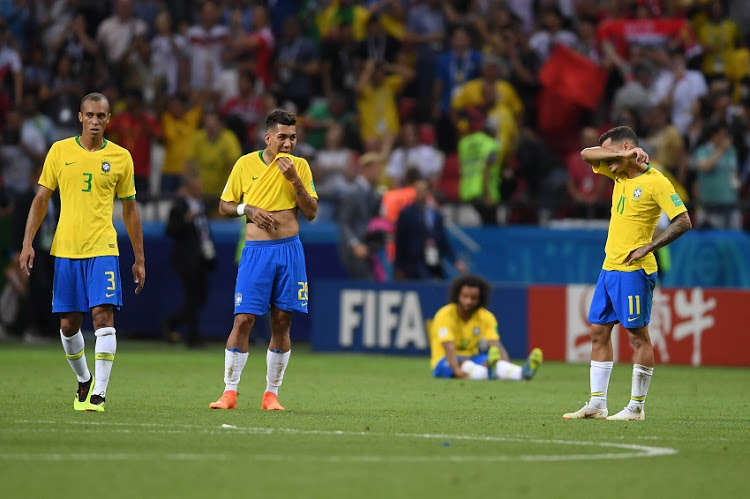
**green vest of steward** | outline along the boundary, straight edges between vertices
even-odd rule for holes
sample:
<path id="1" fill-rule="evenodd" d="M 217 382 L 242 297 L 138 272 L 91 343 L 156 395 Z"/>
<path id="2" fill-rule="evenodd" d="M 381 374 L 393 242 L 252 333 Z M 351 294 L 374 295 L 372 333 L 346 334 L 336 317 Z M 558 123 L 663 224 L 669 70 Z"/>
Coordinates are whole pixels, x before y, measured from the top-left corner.
<path id="1" fill-rule="evenodd" d="M 500 145 L 495 138 L 480 131 L 465 136 L 458 141 L 458 154 L 460 174 L 459 189 L 459 196 L 461 201 L 481 200 L 484 195 L 485 183 L 483 171 L 490 157 L 493 153 L 495 158 L 489 169 L 489 182 L 487 189 L 491 202 L 500 202 L 500 182 L 501 182 L 499 161 Z"/>

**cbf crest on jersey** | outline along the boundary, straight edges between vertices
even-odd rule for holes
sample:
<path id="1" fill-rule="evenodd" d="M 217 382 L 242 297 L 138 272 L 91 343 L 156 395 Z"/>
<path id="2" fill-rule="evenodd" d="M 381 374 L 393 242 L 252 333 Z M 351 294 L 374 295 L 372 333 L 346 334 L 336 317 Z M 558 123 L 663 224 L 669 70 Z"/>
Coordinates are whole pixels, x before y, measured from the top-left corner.
<path id="1" fill-rule="evenodd" d="M 634 189 L 633 196 L 634 199 L 639 199 L 642 195 L 643 191 L 641 187 L 639 186 Z"/>
<path id="2" fill-rule="evenodd" d="M 477 336 L 479 335 L 481 331 L 479 327 L 475 327 L 473 330 L 473 335 Z"/>
<path id="3" fill-rule="evenodd" d="M 101 168 L 104 173 L 108 173 L 110 171 L 111 167 L 111 165 L 109 161 L 107 160 L 103 160 L 102 162 L 102 166 Z"/>

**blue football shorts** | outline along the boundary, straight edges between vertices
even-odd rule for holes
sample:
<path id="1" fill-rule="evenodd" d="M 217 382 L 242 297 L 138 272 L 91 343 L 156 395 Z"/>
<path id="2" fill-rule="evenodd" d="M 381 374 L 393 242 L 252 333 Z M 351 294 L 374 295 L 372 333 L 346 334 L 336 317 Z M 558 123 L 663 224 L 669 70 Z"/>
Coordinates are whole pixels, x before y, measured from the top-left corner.
<path id="1" fill-rule="evenodd" d="M 443 357 L 436 365 L 433 371 L 433 376 L 437 378 L 453 378 L 453 371 L 448 362 L 446 357 Z M 470 360 L 476 364 L 481 365 L 487 361 L 487 354 L 478 354 L 470 357 L 460 356 L 457 357 L 459 363 L 465 360 Z"/>
<path id="2" fill-rule="evenodd" d="M 106 304 L 113 305 L 115 310 L 119 310 L 122 305 L 122 292 L 118 256 L 100 256 L 80 259 L 55 258 L 55 264 L 53 286 L 52 313 L 77 312 L 87 312 L 93 307 Z"/>
<path id="3" fill-rule="evenodd" d="M 235 314 L 244 313 L 263 315 L 269 311 L 271 304 L 284 311 L 290 312 L 294 311 L 308 313 L 308 286 L 303 248 L 298 235 L 278 240 L 246 241 L 240 259 L 234 297 Z"/>
<path id="4" fill-rule="evenodd" d="M 640 328 L 649 324 L 652 305 L 653 292 L 656 282 L 656 273 L 647 274 L 641 269 L 631 272 L 602 270 L 598 278 L 589 312 L 588 321 L 594 324 L 606 324 L 614 322 L 620 322 L 622 326 L 629 329 Z"/>

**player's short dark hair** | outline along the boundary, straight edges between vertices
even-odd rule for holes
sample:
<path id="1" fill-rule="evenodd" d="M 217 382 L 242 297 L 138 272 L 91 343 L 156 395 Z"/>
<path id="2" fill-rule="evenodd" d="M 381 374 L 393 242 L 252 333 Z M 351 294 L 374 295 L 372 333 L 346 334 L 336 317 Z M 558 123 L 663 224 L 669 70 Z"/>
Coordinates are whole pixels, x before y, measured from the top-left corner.
<path id="1" fill-rule="evenodd" d="M 107 97 L 101 93 L 97 92 L 92 92 L 85 95 L 81 101 L 80 106 L 80 110 L 82 111 L 84 103 L 90 100 L 96 102 L 105 100 L 109 106 L 109 102 Z"/>
<path id="2" fill-rule="evenodd" d="M 629 126 L 617 126 L 602 134 L 598 141 L 601 146 L 607 139 L 611 139 L 612 141 L 617 143 L 627 141 L 633 145 L 638 146 L 638 138 L 635 132 Z"/>
<path id="3" fill-rule="evenodd" d="M 471 274 L 468 274 L 457 277 L 451 284 L 449 292 L 449 301 L 452 303 L 457 303 L 460 292 L 463 287 L 469 287 L 478 288 L 480 292 L 479 301 L 479 307 L 487 307 L 489 303 L 489 298 L 491 287 L 488 281 L 477 275 Z"/>
<path id="4" fill-rule="evenodd" d="M 266 130 L 268 130 L 279 125 L 294 126 L 296 125 L 296 115 L 289 111 L 281 109 L 276 109 L 269 114 L 266 119 Z"/>

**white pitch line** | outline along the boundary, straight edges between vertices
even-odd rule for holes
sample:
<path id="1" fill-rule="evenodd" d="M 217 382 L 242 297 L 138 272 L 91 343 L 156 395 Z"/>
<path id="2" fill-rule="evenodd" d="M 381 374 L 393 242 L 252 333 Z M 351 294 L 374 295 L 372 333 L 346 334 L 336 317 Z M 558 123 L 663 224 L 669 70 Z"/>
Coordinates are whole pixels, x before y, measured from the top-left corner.
<path id="1" fill-rule="evenodd" d="M 238 427 L 224 423 L 221 428 L 182 424 L 149 423 L 87 422 L 65 422 L 20 420 L 15 423 L 37 425 L 65 424 L 68 432 L 72 423 L 76 426 L 97 426 L 109 432 L 126 433 L 140 432 L 169 434 L 182 433 L 197 433 L 214 434 L 218 433 L 251 434 L 287 434 L 360 437 L 364 436 L 443 440 L 459 440 L 493 442 L 525 442 L 535 444 L 613 448 L 627 450 L 632 452 L 612 453 L 554 455 L 438 456 L 389 456 L 385 455 L 357 456 L 313 456 L 299 455 L 293 456 L 269 454 L 242 455 L 249 460 L 337 462 L 393 462 L 416 463 L 451 462 L 567 461 L 614 459 L 624 459 L 673 455 L 677 453 L 677 449 L 624 443 L 580 441 L 530 438 L 521 436 L 509 436 L 400 433 L 394 434 L 332 430 L 308 430 L 284 428 Z M 180 460 L 205 460 L 216 459 L 214 454 L 137 454 L 117 453 L 111 454 L 5 453 L 0 455 L 0 460 L 51 461 L 66 460 L 128 460 L 151 459 Z M 16 433 L 20 431 L 39 432 L 39 428 L 13 428 L 4 427 L 0 432 L 10 431 Z M 48 428 L 40 431 L 56 432 L 56 428 Z M 132 429 L 111 427 L 128 427 Z"/>

